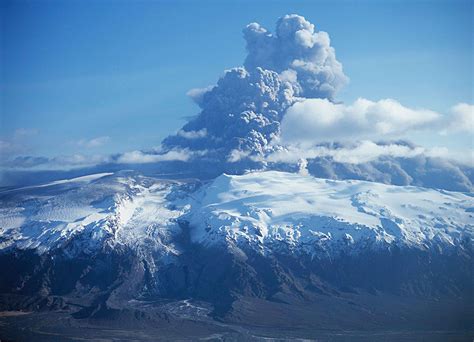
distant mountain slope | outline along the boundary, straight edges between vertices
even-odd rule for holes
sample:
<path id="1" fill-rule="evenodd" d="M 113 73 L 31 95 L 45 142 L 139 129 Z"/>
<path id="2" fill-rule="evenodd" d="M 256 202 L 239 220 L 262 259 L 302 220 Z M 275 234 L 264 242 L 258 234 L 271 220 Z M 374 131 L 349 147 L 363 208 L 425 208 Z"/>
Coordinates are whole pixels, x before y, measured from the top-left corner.
<path id="1" fill-rule="evenodd" d="M 71 257 L 80 252 L 94 252 L 105 244 L 126 244 L 132 246 L 161 245 L 161 239 L 165 240 L 168 233 L 174 231 L 176 224 L 170 221 L 179 216 L 180 212 L 167 209 L 166 196 L 174 186 L 172 182 L 152 180 L 129 172 L 97 174 L 48 183 L 43 185 L 26 187 L 14 190 L 1 191 L 2 208 L 0 212 L 0 250 L 17 249 L 33 249 L 40 254 L 57 249 L 66 248 L 71 249 L 71 239 L 80 242 L 80 249 L 74 252 Z M 166 232 L 161 231 L 161 227 L 168 227 Z M 165 249 L 172 247 L 164 245 Z"/>
<path id="2" fill-rule="evenodd" d="M 290 310 L 301 319 L 301 330 L 316 326 L 365 329 L 407 326 L 407 320 L 431 330 L 439 324 L 437 318 L 428 314 L 429 308 L 446 308 L 451 315 L 441 325 L 447 329 L 465 329 L 472 287 L 472 249 L 474 202 L 472 194 L 407 186 L 393 186 L 361 181 L 335 181 L 276 171 L 247 173 L 243 175 L 223 175 L 204 183 L 192 179 L 176 181 L 147 177 L 134 172 L 122 172 L 98 174 L 36 186 L 5 190 L 0 193 L 0 266 L 4 271 L 0 281 L 0 309 L 44 310 L 66 309 L 76 318 L 101 319 L 119 317 L 148 317 L 153 310 L 164 310 L 160 301 L 198 300 L 209 304 L 213 317 L 240 324 L 285 325 L 285 311 Z M 254 312 L 268 312 L 268 316 L 256 317 Z M 341 311 L 349 314 L 344 320 L 339 319 Z"/>

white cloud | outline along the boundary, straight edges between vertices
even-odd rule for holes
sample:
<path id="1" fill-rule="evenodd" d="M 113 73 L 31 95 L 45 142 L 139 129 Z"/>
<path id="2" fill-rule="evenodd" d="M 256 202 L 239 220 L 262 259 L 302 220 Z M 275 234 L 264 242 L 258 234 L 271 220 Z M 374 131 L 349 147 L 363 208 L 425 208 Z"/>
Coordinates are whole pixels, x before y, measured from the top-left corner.
<path id="1" fill-rule="evenodd" d="M 412 109 L 404 106 L 392 99 L 385 99 L 376 102 L 360 98 L 351 105 L 335 104 L 326 99 L 306 99 L 296 103 L 288 109 L 281 123 L 281 142 L 288 143 L 312 144 L 324 141 L 341 141 L 366 139 L 374 137 L 400 136 L 411 130 L 421 129 L 430 127 L 438 122 L 440 115 L 434 111 L 423 109 Z"/>
<path id="2" fill-rule="evenodd" d="M 116 161 L 117 163 L 134 164 L 151 163 L 163 161 L 187 161 L 193 154 L 187 150 L 172 150 L 165 153 L 159 154 L 151 154 L 136 150 L 137 151 L 126 152 L 122 154 L 118 157 Z"/>
<path id="3" fill-rule="evenodd" d="M 459 103 L 451 108 L 451 112 L 446 121 L 446 128 L 440 132 L 442 134 L 454 133 L 463 132 L 473 134 L 474 132 L 474 106 L 466 103 Z"/>
<path id="4" fill-rule="evenodd" d="M 108 136 L 103 136 L 95 138 L 88 140 L 86 139 L 82 139 L 77 142 L 77 145 L 81 147 L 90 148 L 94 148 L 102 146 L 110 141 L 110 137 Z"/>
<path id="5" fill-rule="evenodd" d="M 439 158 L 446 160 L 453 160 L 459 163 L 470 167 L 474 167 L 474 150 L 471 145 L 471 148 L 463 149 L 459 149 L 453 150 L 446 147 L 437 147 L 426 149 L 425 156 Z"/>
<path id="6" fill-rule="evenodd" d="M 332 157 L 335 161 L 340 162 L 357 164 L 371 161 L 385 155 L 395 157 L 411 157 L 422 154 L 425 150 L 420 147 L 413 148 L 409 146 L 397 144 L 392 144 L 380 145 L 370 141 L 362 141 L 350 147 L 339 147 L 315 146 L 311 147 L 298 145 L 292 145 L 273 153 L 268 156 L 267 160 L 271 162 L 288 162 L 295 163 L 302 159 L 310 159 L 320 157 Z"/>
<path id="7" fill-rule="evenodd" d="M 67 170 L 79 168 L 88 167 L 111 162 L 112 161 L 111 157 L 98 154 L 94 155 L 74 154 L 72 155 L 60 155 L 52 158 L 37 156 L 18 156 L 5 162 L 3 166 L 7 168 L 23 170 L 25 169 L 40 170 Z"/>
<path id="8" fill-rule="evenodd" d="M 182 129 L 178 131 L 177 135 L 187 139 L 195 139 L 202 138 L 207 136 L 207 129 L 205 128 L 202 129 L 197 131 L 188 131 L 182 130 Z"/>
<path id="9" fill-rule="evenodd" d="M 214 86 L 206 86 L 208 87 L 200 88 L 194 88 L 189 90 L 186 94 L 189 97 L 196 103 L 199 105 L 203 104 L 202 103 L 204 94 L 205 94 L 214 88 Z"/>
<path id="10" fill-rule="evenodd" d="M 228 162 L 233 163 L 237 162 L 249 156 L 250 152 L 246 151 L 242 151 L 237 149 L 233 149 L 229 154 L 227 160 Z"/>
<path id="11" fill-rule="evenodd" d="M 463 164 L 472 166 L 474 163 L 474 150 L 470 150 L 466 153 L 450 151 L 446 148 L 435 147 L 430 149 L 418 146 L 411 146 L 404 144 L 395 143 L 385 144 L 378 144 L 372 141 L 365 140 L 356 143 L 350 146 L 337 147 L 333 146 L 315 146 L 309 147 L 306 145 L 291 145 L 272 153 L 264 159 L 269 162 L 300 163 L 302 159 L 311 159 L 321 157 L 330 157 L 337 162 L 353 164 L 359 164 L 373 161 L 385 156 L 399 158 L 411 158 L 423 155 L 429 157 L 435 157 L 454 160 Z"/>
<path id="12" fill-rule="evenodd" d="M 58 168 L 64 168 L 64 167 L 68 168 L 81 167 L 92 166 L 108 162 L 110 162 L 110 158 L 111 157 L 97 154 L 95 155 L 74 154 L 72 155 L 66 155 L 60 156 L 53 158 L 49 161 L 50 166 L 55 166 Z"/>
<path id="13" fill-rule="evenodd" d="M 140 164 L 153 163 L 167 161 L 187 161 L 193 157 L 198 157 L 207 154 L 208 150 L 202 150 L 192 151 L 188 149 L 175 149 L 164 151 L 161 146 L 147 152 L 136 150 L 114 155 L 92 154 L 94 155 L 80 153 L 69 155 L 62 155 L 50 158 L 46 157 L 30 156 L 19 156 L 4 160 L 3 167 L 13 169 L 60 170 L 65 170 L 85 167 L 89 167 L 104 164 Z M 0 149 L 4 147 L 4 142 L 0 140 Z"/>

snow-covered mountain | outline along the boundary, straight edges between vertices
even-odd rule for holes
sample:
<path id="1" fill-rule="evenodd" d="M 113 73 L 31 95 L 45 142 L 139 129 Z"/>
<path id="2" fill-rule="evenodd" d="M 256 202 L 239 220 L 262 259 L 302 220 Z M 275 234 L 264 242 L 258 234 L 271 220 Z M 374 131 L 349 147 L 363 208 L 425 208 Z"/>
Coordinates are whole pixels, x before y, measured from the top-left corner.
<path id="1" fill-rule="evenodd" d="M 166 239 L 178 229 L 175 219 L 181 215 L 180 211 L 170 209 L 166 197 L 172 190 L 175 184 L 171 182 L 154 180 L 127 172 L 102 173 L 7 191 L 0 193 L 2 204 L 0 220 L 1 234 L 0 250 L 5 251 L 12 249 L 31 249 L 40 254 L 46 253 L 53 250 L 66 248 L 72 252 L 71 257 L 80 252 L 93 253 L 107 244 L 113 247 L 118 244 L 139 247 L 147 247 L 155 250 L 159 249 L 166 253 L 173 252 L 173 242 Z M 80 242 L 79 249 L 70 250 L 72 240 Z"/>
<path id="2" fill-rule="evenodd" d="M 196 199 L 187 215 L 192 228 L 191 234 L 193 241 L 203 244 L 221 243 L 252 246 L 263 253 L 275 249 L 286 248 L 311 254 L 332 253 L 334 249 L 344 249 L 347 254 L 357 253 L 359 248 L 388 248 L 393 245 L 401 247 L 425 249 L 435 246 L 446 250 L 472 240 L 474 228 L 474 199 L 467 194 L 414 187 L 401 187 L 361 181 L 338 181 L 318 179 L 310 176 L 273 171 L 250 173 L 240 176 L 222 175 L 192 196 Z"/>
<path id="3" fill-rule="evenodd" d="M 368 322 L 376 327 L 406 326 L 406 320 L 428 327 L 437 319 L 425 318 L 426 306 L 455 313 L 444 323 L 447 328 L 464 329 L 456 315 L 465 315 L 464 302 L 469 299 L 472 282 L 472 250 L 474 203 L 473 194 L 408 186 L 397 186 L 353 180 L 343 181 L 325 180 L 306 175 L 273 171 L 221 176 L 206 182 L 194 179 L 174 180 L 144 176 L 134 171 L 96 174 L 34 186 L 5 190 L 0 193 L 0 266 L 4 271 L 0 280 L 0 307 L 11 310 L 61 309 L 77 318 L 101 319 L 106 318 L 132 320 L 156 322 L 155 310 L 173 316 L 176 309 L 174 305 L 148 304 L 184 300 L 197 300 L 208 304 L 210 313 L 234 324 L 252 324 L 257 319 L 263 326 L 288 325 L 289 330 L 297 323 L 284 319 L 290 309 L 303 327 L 365 327 Z M 186 313 L 186 319 L 202 319 Z M 257 312 L 268 312 L 267 316 L 253 315 Z M 342 322 L 339 311 L 347 313 Z M 413 305 L 420 309 L 406 311 Z"/>
<path id="4" fill-rule="evenodd" d="M 125 172 L 98 174 L 1 192 L 2 205 L 0 220 L 0 251 L 5 252 L 12 249 L 31 249 L 40 254 L 67 247 L 75 255 L 79 250 L 71 249 L 70 241 L 80 241 L 80 252 L 92 253 L 106 244 L 113 247 L 118 244 L 140 249 L 150 249 L 177 256 L 181 250 L 175 238 L 182 232 L 178 222 L 189 222 L 191 241 L 204 246 L 219 244 L 253 248 L 263 254 L 282 249 L 322 255 L 341 249 L 350 254 L 366 248 L 387 248 L 394 245 L 409 248 L 427 249 L 435 247 L 448 250 L 472 241 L 474 226 L 474 199 L 468 194 L 415 187 L 401 187 L 361 181 L 342 181 L 324 180 L 292 173 L 270 171 L 249 173 L 244 175 L 223 175 L 199 187 L 200 183 L 169 181 Z"/>

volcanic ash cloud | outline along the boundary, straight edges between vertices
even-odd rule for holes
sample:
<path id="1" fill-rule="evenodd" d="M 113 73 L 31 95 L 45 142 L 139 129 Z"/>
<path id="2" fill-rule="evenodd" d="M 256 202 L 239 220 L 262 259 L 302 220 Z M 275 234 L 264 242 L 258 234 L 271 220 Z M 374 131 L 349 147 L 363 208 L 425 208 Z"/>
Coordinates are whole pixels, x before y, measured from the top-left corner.
<path id="1" fill-rule="evenodd" d="M 193 89 L 189 93 L 202 110 L 196 118 L 188 123 L 176 134 L 165 139 L 163 144 L 166 149 L 185 148 L 207 152 L 207 159 L 236 161 L 235 155 L 248 156 L 262 156 L 270 147 L 270 142 L 280 135 L 280 123 L 287 109 L 295 103 L 298 98 L 322 98 L 332 100 L 338 90 L 346 84 L 348 79 L 343 73 L 341 64 L 337 61 L 327 33 L 316 31 L 313 25 L 299 15 L 286 15 L 278 20 L 275 33 L 271 33 L 255 22 L 244 27 L 243 34 L 246 41 L 248 54 L 242 67 L 229 70 L 220 78 L 215 86 L 202 89 Z"/>

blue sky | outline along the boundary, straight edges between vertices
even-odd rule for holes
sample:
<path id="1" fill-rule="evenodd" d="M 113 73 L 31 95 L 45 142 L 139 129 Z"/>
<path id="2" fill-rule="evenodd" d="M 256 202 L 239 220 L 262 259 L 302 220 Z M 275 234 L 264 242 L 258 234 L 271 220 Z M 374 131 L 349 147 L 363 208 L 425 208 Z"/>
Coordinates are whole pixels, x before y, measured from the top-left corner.
<path id="1" fill-rule="evenodd" d="M 2 1 L 2 18 L 0 139 L 16 147 L 12 153 L 49 156 L 77 153 L 111 153 L 157 146 L 164 137 L 178 130 L 189 116 L 197 114 L 199 109 L 185 94 L 189 89 L 214 84 L 225 69 L 242 65 L 245 57 L 245 46 L 241 30 L 247 24 L 255 20 L 272 31 L 278 17 L 290 13 L 301 14 L 316 25 L 316 29 L 328 32 L 350 83 L 338 96 L 338 100 L 350 103 L 359 97 L 375 100 L 392 98 L 409 107 L 430 109 L 443 113 L 459 102 L 473 103 L 473 4 L 469 1 L 305 1 L 152 1 Z M 441 144 L 460 148 L 472 142 L 472 137 L 441 137 L 435 141 L 429 136 L 418 135 L 412 138 L 427 145 Z"/>

